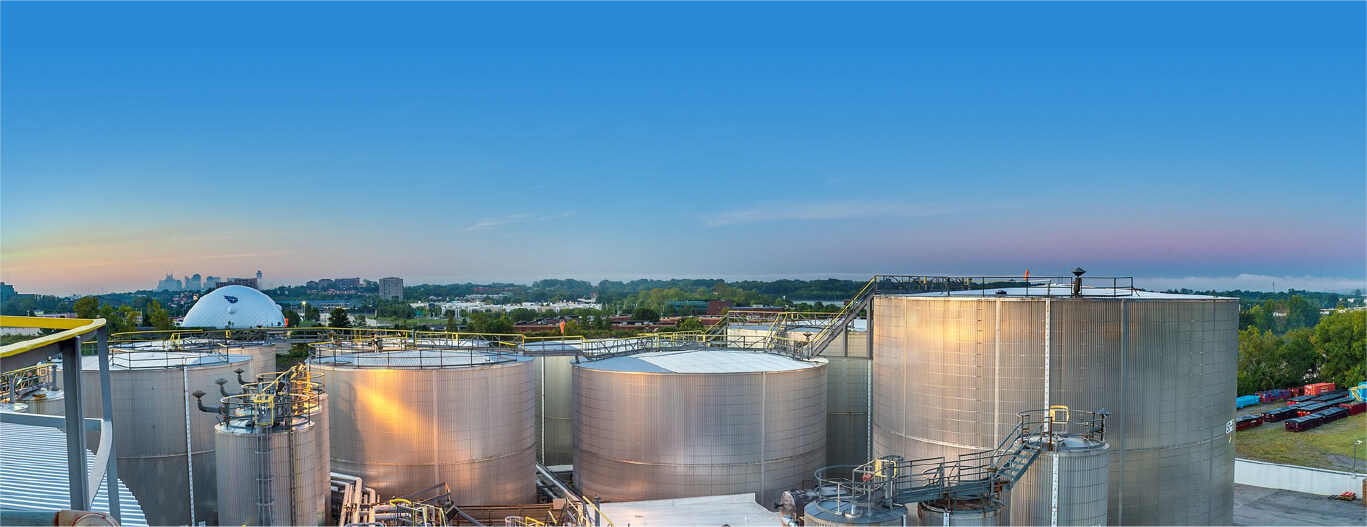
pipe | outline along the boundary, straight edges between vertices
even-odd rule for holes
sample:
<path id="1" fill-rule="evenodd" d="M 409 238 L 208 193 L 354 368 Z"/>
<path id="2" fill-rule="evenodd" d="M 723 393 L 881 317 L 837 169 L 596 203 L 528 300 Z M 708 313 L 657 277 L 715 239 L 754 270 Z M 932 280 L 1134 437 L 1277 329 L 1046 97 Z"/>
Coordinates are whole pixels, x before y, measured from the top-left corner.
<path id="1" fill-rule="evenodd" d="M 236 368 L 238 369 L 233 370 L 236 375 L 239 385 L 244 385 L 248 382 L 243 379 L 242 374 L 246 371 L 241 368 Z"/>
<path id="2" fill-rule="evenodd" d="M 208 413 L 222 413 L 222 407 L 205 406 L 202 401 L 202 397 L 207 394 L 201 390 L 197 390 L 191 394 L 196 399 L 196 403 L 200 411 Z"/>
<path id="3" fill-rule="evenodd" d="M 68 510 L 56 511 L 31 511 L 8 509 L 2 509 L 0 513 L 0 525 L 13 526 L 115 526 L 120 525 L 109 515 L 101 512 Z"/>
<path id="4" fill-rule="evenodd" d="M 1072 273 L 1075 277 L 1072 286 L 1072 296 L 1077 297 L 1081 296 L 1082 280 L 1082 276 L 1086 271 L 1079 267 L 1073 270 Z"/>
<path id="5" fill-rule="evenodd" d="M 228 381 L 222 378 L 215 379 L 215 383 L 219 388 L 220 392 L 223 397 L 229 397 L 233 395 L 226 391 L 225 385 Z"/>

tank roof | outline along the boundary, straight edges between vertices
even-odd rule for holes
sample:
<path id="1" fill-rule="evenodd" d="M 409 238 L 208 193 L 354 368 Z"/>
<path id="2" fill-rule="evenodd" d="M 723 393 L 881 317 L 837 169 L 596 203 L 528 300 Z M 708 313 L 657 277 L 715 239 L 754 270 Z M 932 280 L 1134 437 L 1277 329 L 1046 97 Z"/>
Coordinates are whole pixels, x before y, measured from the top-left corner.
<path id="1" fill-rule="evenodd" d="M 802 361 L 781 355 L 738 349 L 701 349 L 695 350 L 646 352 L 593 361 L 577 363 L 577 367 L 608 371 L 655 373 L 752 373 L 801 370 L 818 367 L 821 363 L 814 361 Z"/>
<path id="2" fill-rule="evenodd" d="M 167 368 L 215 366 L 244 363 L 251 360 L 251 356 L 232 354 L 158 351 L 136 351 L 123 353 L 110 353 L 109 370 L 134 370 Z M 99 356 L 82 356 L 82 367 L 83 371 L 99 371 Z"/>
<path id="3" fill-rule="evenodd" d="M 207 338 L 187 338 L 174 341 L 168 340 L 156 340 L 115 342 L 108 344 L 112 350 L 147 351 L 174 351 L 190 349 L 192 350 L 213 348 L 222 349 L 229 349 L 273 345 L 263 340 L 253 341 L 244 341 Z"/>
<path id="4" fill-rule="evenodd" d="M 1104 449 L 1108 448 L 1107 443 L 1084 437 L 1078 435 L 1064 434 L 1054 434 L 1053 441 L 1056 450 L 1061 452 L 1080 451 L 1085 451 L 1097 449 Z M 1047 435 L 1041 435 L 1037 434 L 1024 437 L 1024 439 L 1027 443 L 1036 444 L 1042 443 Z"/>
<path id="5" fill-rule="evenodd" d="M 879 295 L 882 296 L 911 297 L 1019 298 L 1032 297 L 1071 298 L 1070 286 L 1056 284 L 1051 287 L 1022 287 L 995 289 L 980 289 L 943 292 Z M 1203 295 L 1154 292 L 1124 288 L 1113 288 L 1083 287 L 1080 295 L 1085 298 L 1108 298 L 1170 300 L 1197 300 L 1228 299 L 1232 298 Z"/>
<path id="6" fill-rule="evenodd" d="M 533 358 L 512 354 L 469 349 L 471 350 L 414 350 L 375 352 L 347 353 L 320 357 L 311 360 L 312 364 L 334 367 L 370 368 L 443 368 L 480 366 L 500 364 L 512 362 L 530 362 Z"/>

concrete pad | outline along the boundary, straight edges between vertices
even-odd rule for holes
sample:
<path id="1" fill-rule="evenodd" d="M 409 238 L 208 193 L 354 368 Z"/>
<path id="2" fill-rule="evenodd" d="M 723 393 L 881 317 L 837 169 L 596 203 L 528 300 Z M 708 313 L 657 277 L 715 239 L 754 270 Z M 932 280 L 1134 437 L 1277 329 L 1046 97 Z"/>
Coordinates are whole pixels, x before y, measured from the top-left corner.
<path id="1" fill-rule="evenodd" d="M 1234 526 L 1272 526 L 1293 525 L 1316 526 L 1367 526 L 1367 509 L 1363 505 L 1361 497 L 1351 502 L 1329 499 L 1325 496 L 1243 485 L 1235 485 L 1235 495 Z"/>

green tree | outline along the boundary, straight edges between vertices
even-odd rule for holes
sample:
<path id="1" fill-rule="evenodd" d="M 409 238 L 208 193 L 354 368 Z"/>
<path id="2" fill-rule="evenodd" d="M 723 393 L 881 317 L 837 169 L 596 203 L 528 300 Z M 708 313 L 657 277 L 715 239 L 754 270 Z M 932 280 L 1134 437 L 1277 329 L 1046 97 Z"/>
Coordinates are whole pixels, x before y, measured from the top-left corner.
<path id="1" fill-rule="evenodd" d="M 527 308 L 515 308 L 508 312 L 508 316 L 515 322 L 525 322 L 534 320 L 539 317 L 540 314 L 538 310 Z"/>
<path id="2" fill-rule="evenodd" d="M 87 296 L 79 299 L 74 303 L 73 308 L 78 318 L 90 319 L 99 318 L 100 306 L 100 302 L 97 297 Z"/>
<path id="3" fill-rule="evenodd" d="M 1239 347 L 1237 377 L 1238 394 L 1251 394 L 1262 390 L 1277 387 L 1280 370 L 1280 361 L 1278 357 L 1281 345 L 1280 339 L 1270 330 L 1261 330 L 1255 326 L 1239 332 Z"/>
<path id="4" fill-rule="evenodd" d="M 304 319 L 313 322 L 319 322 L 321 317 L 321 313 L 315 306 L 311 305 L 305 305 Z"/>
<path id="5" fill-rule="evenodd" d="M 451 310 L 447 312 L 446 323 L 446 331 L 453 332 L 457 330 L 456 314 L 456 310 Z"/>
<path id="6" fill-rule="evenodd" d="M 495 314 L 481 312 L 473 312 L 470 316 L 470 327 L 472 332 L 479 333 L 503 334 L 514 333 L 513 322 L 506 314 L 493 315 Z"/>
<path id="7" fill-rule="evenodd" d="M 296 311 L 291 308 L 282 308 L 282 314 L 286 320 L 287 326 L 294 327 L 301 325 L 303 321 L 301 315 Z"/>
<path id="8" fill-rule="evenodd" d="M 158 330 L 167 330 L 174 329 L 174 323 L 169 312 L 165 309 L 155 300 L 151 300 L 146 307 L 147 310 L 144 319 L 144 325 L 152 327 Z"/>
<path id="9" fill-rule="evenodd" d="M 657 321 L 661 318 L 658 312 L 653 309 L 645 307 L 639 307 L 632 312 L 631 319 L 637 321 Z"/>
<path id="10" fill-rule="evenodd" d="M 1319 308 L 1311 304 L 1298 295 L 1293 295 L 1287 302 L 1286 330 L 1290 330 L 1298 328 L 1310 328 L 1315 326 L 1319 322 L 1320 316 Z"/>
<path id="11" fill-rule="evenodd" d="M 351 322 L 345 309 L 339 307 L 332 310 L 328 318 L 328 327 L 337 328 L 347 328 L 351 327 Z"/>
<path id="12" fill-rule="evenodd" d="M 700 331 L 704 329 L 704 326 L 698 318 L 690 317 L 681 320 L 678 327 L 680 330 L 687 331 Z"/>
<path id="13" fill-rule="evenodd" d="M 1335 383 L 1341 387 L 1352 386 L 1363 381 L 1367 374 L 1367 312 L 1359 310 L 1335 313 L 1324 318 L 1314 329 L 1314 344 L 1323 362 L 1319 372 L 1321 380 Z"/>
<path id="14" fill-rule="evenodd" d="M 1299 328 L 1289 332 L 1283 336 L 1280 349 L 1278 354 L 1279 370 L 1275 385 L 1268 388 L 1285 387 L 1299 385 L 1316 380 L 1321 363 L 1320 356 L 1313 343 L 1313 328 Z"/>

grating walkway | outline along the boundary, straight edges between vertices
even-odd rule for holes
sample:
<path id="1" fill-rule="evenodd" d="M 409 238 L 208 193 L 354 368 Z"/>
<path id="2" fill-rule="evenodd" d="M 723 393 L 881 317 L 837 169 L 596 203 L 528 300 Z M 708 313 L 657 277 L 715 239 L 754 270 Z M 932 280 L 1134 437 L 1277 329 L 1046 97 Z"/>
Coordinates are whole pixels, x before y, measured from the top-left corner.
<path id="1" fill-rule="evenodd" d="M 69 494 L 65 434 L 57 429 L 0 422 L 0 508 L 36 511 L 57 511 L 69 508 Z M 120 481 L 119 485 L 122 525 L 148 525 L 136 498 Z M 102 484 L 91 507 L 94 511 L 108 512 L 107 486 Z M 95 455 L 91 453 L 87 458 L 88 468 L 93 468 Z"/>

